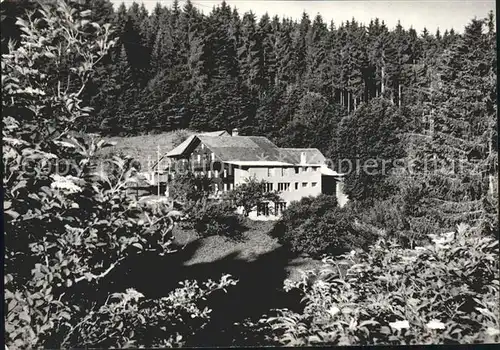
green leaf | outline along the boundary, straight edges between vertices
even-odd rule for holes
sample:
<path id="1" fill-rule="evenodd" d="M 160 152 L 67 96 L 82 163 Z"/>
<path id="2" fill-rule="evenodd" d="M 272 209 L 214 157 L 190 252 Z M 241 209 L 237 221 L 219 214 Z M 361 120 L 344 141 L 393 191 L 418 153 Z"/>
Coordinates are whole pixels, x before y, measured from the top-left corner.
<path id="1" fill-rule="evenodd" d="M 27 313 L 23 311 L 19 315 L 19 319 L 26 321 L 28 323 L 32 322 L 31 321 L 31 318 L 28 313 Z"/>
<path id="2" fill-rule="evenodd" d="M 65 318 L 63 319 L 69 320 L 71 319 L 71 315 L 67 312 L 66 311 L 62 311 L 60 314 L 60 317 Z"/>
<path id="3" fill-rule="evenodd" d="M 141 250 L 143 250 L 143 248 L 142 244 L 138 243 L 134 243 L 131 245 Z"/>
<path id="4" fill-rule="evenodd" d="M 3 214 L 5 214 L 13 218 L 14 219 L 16 219 L 20 214 L 13 210 L 7 210 L 3 212 L 5 213 Z"/>
<path id="5" fill-rule="evenodd" d="M 17 305 L 17 301 L 13 299 L 13 300 L 10 301 L 8 305 L 8 309 L 7 307 L 8 312 L 11 312 Z"/>
<path id="6" fill-rule="evenodd" d="M 380 332 L 383 334 L 387 334 L 385 335 L 392 334 L 392 331 L 390 327 L 386 326 L 383 326 L 380 328 Z"/>

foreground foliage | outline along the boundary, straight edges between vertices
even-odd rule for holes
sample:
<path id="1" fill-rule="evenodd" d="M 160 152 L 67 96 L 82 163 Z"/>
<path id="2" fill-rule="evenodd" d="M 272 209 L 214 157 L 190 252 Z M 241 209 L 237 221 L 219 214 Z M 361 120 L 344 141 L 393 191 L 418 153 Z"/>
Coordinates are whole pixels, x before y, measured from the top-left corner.
<path id="1" fill-rule="evenodd" d="M 349 209 L 338 207 L 336 197 L 328 195 L 321 195 L 317 197 L 305 197 L 296 202 L 292 202 L 276 224 L 273 230 L 273 236 L 277 237 L 280 243 L 286 246 L 294 253 L 306 253 L 316 257 L 326 253 L 339 253 L 348 250 L 364 248 L 373 240 L 373 234 L 357 229 L 354 224 L 355 220 Z"/>
<path id="2" fill-rule="evenodd" d="M 115 156 L 103 162 L 95 155 L 107 144 L 91 137 L 77 137 L 70 131 L 75 120 L 88 116 L 93 111 L 82 105 L 81 94 L 97 62 L 104 57 L 113 43 L 109 40 L 110 26 L 97 24 L 88 20 L 89 11 L 77 11 L 63 1 L 42 5 L 42 10 L 27 21 L 19 20 L 18 25 L 23 33 L 19 47 L 10 47 L 9 53 L 2 56 L 2 93 L 5 232 L 5 305 L 4 312 L 6 345 L 10 348 L 71 347 L 180 346 L 196 331 L 204 327 L 211 311 L 198 303 L 212 292 L 236 284 L 234 280 L 225 274 L 219 281 L 209 281 L 203 284 L 187 281 L 161 299 L 151 300 L 135 289 L 114 293 L 110 288 L 113 270 L 132 256 L 147 251 L 159 255 L 171 252 L 170 244 L 173 221 L 168 215 L 158 215 L 147 205 L 142 205 L 126 195 L 126 186 L 136 178 L 132 160 Z"/>
<path id="3" fill-rule="evenodd" d="M 279 316 L 267 319 L 268 324 L 272 327 L 275 341 L 280 345 L 301 346 L 320 344 L 351 345 L 386 344 L 405 344 L 479 343 L 500 341 L 499 297 L 498 241 L 460 224 L 456 231 L 428 237 L 433 241 L 428 246 L 406 249 L 381 239 L 367 253 L 354 253 L 338 258 L 326 258 L 324 270 L 306 272 L 302 281 L 285 283 L 285 289 L 300 291 L 303 295 L 304 308 L 302 313 L 295 313 L 288 310 L 281 310 Z M 342 272 L 347 264 L 347 272 Z"/>

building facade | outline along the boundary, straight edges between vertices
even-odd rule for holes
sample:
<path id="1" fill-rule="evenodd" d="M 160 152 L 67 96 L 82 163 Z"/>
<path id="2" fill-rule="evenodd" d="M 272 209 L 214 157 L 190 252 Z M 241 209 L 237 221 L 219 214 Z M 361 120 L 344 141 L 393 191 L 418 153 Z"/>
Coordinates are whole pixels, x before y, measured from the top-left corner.
<path id="1" fill-rule="evenodd" d="M 235 129 L 232 134 L 220 132 L 193 135 L 165 155 L 169 160 L 168 172 L 172 178 L 177 174 L 185 172 L 191 172 L 211 178 L 213 183 L 212 193 L 214 198 L 218 198 L 223 193 L 232 189 L 251 178 L 258 180 L 266 180 L 266 191 L 279 191 L 282 201 L 278 203 L 261 203 L 249 214 L 250 218 L 259 220 L 274 219 L 278 218 L 286 207 L 293 201 L 297 201 L 306 196 L 316 196 L 322 193 L 336 195 L 340 205 L 344 205 L 347 200 L 342 190 L 343 184 L 343 176 L 328 168 L 326 164 L 326 159 L 317 148 L 279 148 L 266 138 L 259 136 L 239 136 Z"/>

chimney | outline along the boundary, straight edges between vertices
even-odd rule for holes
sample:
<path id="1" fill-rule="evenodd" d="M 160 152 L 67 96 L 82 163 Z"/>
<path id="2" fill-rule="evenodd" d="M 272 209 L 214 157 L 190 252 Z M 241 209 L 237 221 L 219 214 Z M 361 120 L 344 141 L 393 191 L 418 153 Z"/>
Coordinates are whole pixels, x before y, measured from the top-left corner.
<path id="1" fill-rule="evenodd" d="M 306 164 L 306 154 L 305 152 L 301 152 L 300 157 L 300 164 Z"/>
<path id="2" fill-rule="evenodd" d="M 231 135 L 234 136 L 238 136 L 238 129 L 237 128 L 233 128 L 232 131 Z"/>

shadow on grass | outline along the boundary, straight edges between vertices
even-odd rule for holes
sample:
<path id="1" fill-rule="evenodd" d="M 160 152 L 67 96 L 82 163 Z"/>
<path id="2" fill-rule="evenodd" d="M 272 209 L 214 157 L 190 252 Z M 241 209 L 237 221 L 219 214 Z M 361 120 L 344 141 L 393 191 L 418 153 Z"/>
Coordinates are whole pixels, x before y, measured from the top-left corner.
<path id="1" fill-rule="evenodd" d="M 270 310 L 277 308 L 286 308 L 295 309 L 300 305 L 299 296 L 283 292 L 283 283 L 287 274 L 286 269 L 293 257 L 282 247 L 260 255 L 250 261 L 239 258 L 239 251 L 233 252 L 216 261 L 189 265 L 184 265 L 195 253 L 200 246 L 200 240 L 196 240 L 187 244 L 184 249 L 178 252 L 161 257 L 153 254 L 144 254 L 131 259 L 114 272 L 113 277 L 114 283 L 111 289 L 115 291 L 122 291 L 128 288 L 135 288 L 149 298 L 158 298 L 166 295 L 172 290 L 179 286 L 179 282 L 192 279 L 202 282 L 209 279 L 217 280 L 224 274 L 230 274 L 239 282 L 234 286 L 229 287 L 226 294 L 224 291 L 216 291 L 207 299 L 206 304 L 212 311 L 210 324 L 198 333 L 187 345 L 200 347 L 213 346 L 250 346 L 262 345 L 251 339 L 241 339 L 240 332 L 233 323 L 251 319 L 256 322 L 263 314 L 269 314 Z"/>
<path id="2" fill-rule="evenodd" d="M 233 253 L 211 263 L 197 264 L 186 267 L 186 274 L 195 279 L 202 280 L 219 276 L 223 273 L 228 273 L 239 280 L 236 286 L 231 287 L 226 294 L 222 291 L 215 293 L 208 301 L 208 305 L 212 310 L 211 323 L 192 340 L 191 346 L 249 346 L 262 344 L 252 343 L 252 339 L 246 340 L 239 338 L 239 331 L 234 322 L 243 322 L 246 318 L 256 321 L 263 315 L 276 308 L 289 308 L 294 309 L 299 303 L 298 297 L 282 291 L 283 283 L 287 275 L 286 268 L 289 264 L 290 256 L 284 249 L 280 247 L 268 253 L 262 254 L 252 261 L 247 261 L 237 258 L 237 253 Z"/>

